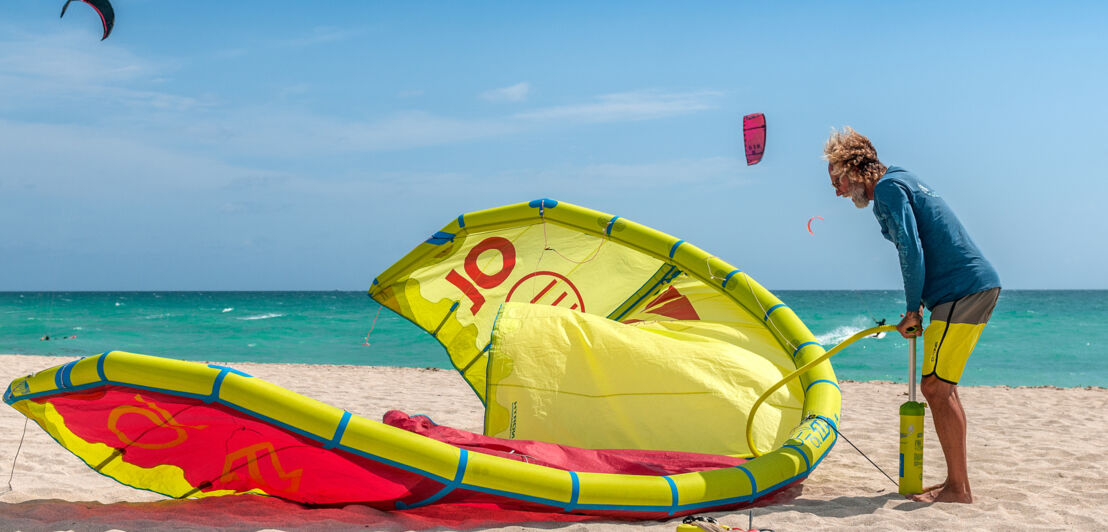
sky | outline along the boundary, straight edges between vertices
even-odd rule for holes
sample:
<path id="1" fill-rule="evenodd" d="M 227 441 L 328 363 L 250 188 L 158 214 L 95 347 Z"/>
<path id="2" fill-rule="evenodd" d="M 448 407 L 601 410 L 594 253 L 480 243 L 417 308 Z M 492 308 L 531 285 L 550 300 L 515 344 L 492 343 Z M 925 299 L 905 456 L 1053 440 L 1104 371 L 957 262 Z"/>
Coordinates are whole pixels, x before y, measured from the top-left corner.
<path id="1" fill-rule="evenodd" d="M 105 42 L 92 8 L 77 2 L 59 19 L 62 0 L 8 0 L 0 8 L 0 290 L 366 290 L 375 276 L 461 213 L 549 197 L 627 218 L 681 238 L 729 262 L 771 289 L 897 289 L 901 284 L 897 255 L 870 213 L 833 194 L 821 149 L 832 128 L 849 125 L 872 139 L 883 162 L 908 168 L 945 197 L 1010 289 L 1105 289 L 1108 223 L 1103 209 L 1108 163 L 1108 5 L 1096 2 L 408 2 L 198 1 L 113 0 L 117 24 Z M 744 164 L 741 117 L 756 111 L 767 115 L 766 153 L 761 164 Z"/>

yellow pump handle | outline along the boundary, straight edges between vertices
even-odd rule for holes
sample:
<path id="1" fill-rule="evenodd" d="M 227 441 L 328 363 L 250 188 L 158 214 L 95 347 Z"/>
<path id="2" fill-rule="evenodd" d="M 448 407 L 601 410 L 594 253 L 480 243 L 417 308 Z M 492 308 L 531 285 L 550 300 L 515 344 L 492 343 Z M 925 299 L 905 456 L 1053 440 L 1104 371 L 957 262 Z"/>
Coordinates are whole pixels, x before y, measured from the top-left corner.
<path id="1" fill-rule="evenodd" d="M 895 325 L 883 325 L 863 330 L 847 338 L 818 358 L 793 371 L 768 389 L 756 400 L 751 409 L 748 417 L 746 435 L 748 446 L 755 457 L 762 456 L 764 453 L 757 449 L 754 443 L 752 434 L 753 430 L 755 414 L 757 410 L 765 400 L 783 385 L 836 354 L 859 339 L 882 332 L 898 330 Z"/>

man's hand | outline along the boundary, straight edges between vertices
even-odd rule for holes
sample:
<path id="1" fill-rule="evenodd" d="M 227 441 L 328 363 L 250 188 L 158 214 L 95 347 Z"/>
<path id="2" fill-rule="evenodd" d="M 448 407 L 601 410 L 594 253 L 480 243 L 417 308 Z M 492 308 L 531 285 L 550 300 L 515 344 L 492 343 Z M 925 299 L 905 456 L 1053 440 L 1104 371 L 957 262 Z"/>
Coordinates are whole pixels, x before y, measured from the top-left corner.
<path id="1" fill-rule="evenodd" d="M 905 338 L 909 338 L 921 336 L 923 331 L 922 322 L 922 311 L 918 312 L 907 312 L 897 326 L 898 332 Z M 908 330 L 909 328 L 915 328 L 910 333 Z"/>

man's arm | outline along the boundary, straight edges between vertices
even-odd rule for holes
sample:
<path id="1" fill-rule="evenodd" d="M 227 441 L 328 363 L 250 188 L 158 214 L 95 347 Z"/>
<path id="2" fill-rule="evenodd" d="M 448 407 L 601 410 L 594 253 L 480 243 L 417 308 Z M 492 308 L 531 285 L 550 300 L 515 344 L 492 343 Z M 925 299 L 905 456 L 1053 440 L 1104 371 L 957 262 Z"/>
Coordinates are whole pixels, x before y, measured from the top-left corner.
<path id="1" fill-rule="evenodd" d="M 882 219 L 883 229 L 891 235 L 894 243 L 898 249 L 906 300 L 906 316 L 914 314 L 919 317 L 920 312 L 925 274 L 925 267 L 922 246 L 919 238 L 914 211 L 908 200 L 907 192 L 898 184 L 875 188 L 875 200 Z"/>

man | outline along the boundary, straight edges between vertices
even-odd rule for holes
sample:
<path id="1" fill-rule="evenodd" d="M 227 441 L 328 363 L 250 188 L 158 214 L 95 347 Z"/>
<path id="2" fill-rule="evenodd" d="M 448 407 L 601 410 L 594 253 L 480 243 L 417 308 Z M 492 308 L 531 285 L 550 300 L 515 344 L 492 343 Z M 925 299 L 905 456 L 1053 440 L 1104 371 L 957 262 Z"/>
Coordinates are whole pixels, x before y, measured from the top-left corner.
<path id="1" fill-rule="evenodd" d="M 846 126 L 843 131 L 834 131 L 824 146 L 824 157 L 828 162 L 828 172 L 837 195 L 850 198 L 858 208 L 866 208 L 871 201 L 883 235 L 898 248 L 907 307 L 897 329 L 906 338 L 920 335 L 923 307 L 931 311 L 930 323 L 924 332 L 925 356 L 922 370 L 921 389 L 933 414 L 935 427 L 947 464 L 947 477 L 945 482 L 908 497 L 915 501 L 972 503 L 973 499 L 967 472 L 966 437 L 966 418 L 957 389 L 965 364 L 993 310 L 1000 292 L 999 277 L 942 198 L 929 186 L 903 168 L 882 165 L 869 139 Z"/>

